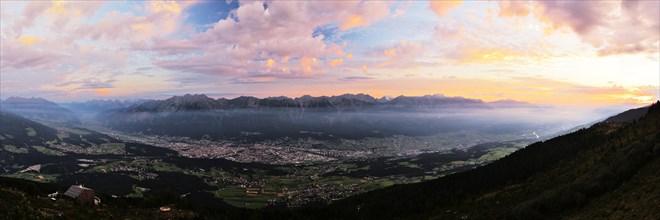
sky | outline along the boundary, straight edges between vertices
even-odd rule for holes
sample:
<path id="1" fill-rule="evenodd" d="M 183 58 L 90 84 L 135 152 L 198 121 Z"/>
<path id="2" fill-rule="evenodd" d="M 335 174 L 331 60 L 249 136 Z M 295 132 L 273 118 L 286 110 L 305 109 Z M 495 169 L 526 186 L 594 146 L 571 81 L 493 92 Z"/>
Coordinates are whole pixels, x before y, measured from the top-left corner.
<path id="1" fill-rule="evenodd" d="M 440 94 L 481 99 L 487 101 L 507 99 L 555 105 L 602 105 L 650 103 L 658 99 L 660 80 L 660 1 L 345 1 L 51 1 L 4 1 L 0 1 L 0 99 L 12 96 L 41 97 L 60 102 L 96 99 L 161 99 L 176 95 L 203 93 L 213 97 L 268 96 L 337 95 L 347 93 L 365 93 L 377 97 L 386 96 Z"/>

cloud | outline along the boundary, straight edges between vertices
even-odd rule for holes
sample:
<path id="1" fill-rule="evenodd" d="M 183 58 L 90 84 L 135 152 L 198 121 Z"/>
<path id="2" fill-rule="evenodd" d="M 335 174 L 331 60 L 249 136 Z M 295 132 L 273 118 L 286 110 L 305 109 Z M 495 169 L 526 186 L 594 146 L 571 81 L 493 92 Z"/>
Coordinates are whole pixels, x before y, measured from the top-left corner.
<path id="1" fill-rule="evenodd" d="M 339 58 L 337 59 L 333 59 L 329 61 L 329 65 L 334 68 L 342 64 L 343 63 L 343 59 Z"/>
<path id="2" fill-rule="evenodd" d="M 100 20 L 96 23 L 86 24 L 82 24 L 73 31 L 70 36 L 71 39 L 89 38 L 95 40 L 99 40 L 112 41 L 116 43 L 126 42 L 129 43 L 152 43 L 158 50 L 158 43 L 167 43 L 160 39 L 156 42 L 152 42 L 152 38 L 167 36 L 181 30 L 182 26 L 182 21 L 184 17 L 181 11 L 195 3 L 194 1 L 166 2 L 149 1 L 143 5 L 144 15 L 138 15 L 131 13 L 124 13 L 116 11 L 112 11 L 105 15 L 107 19 Z M 139 50 L 145 48 L 135 48 Z"/>
<path id="3" fill-rule="evenodd" d="M 268 59 L 266 62 L 266 66 L 269 68 L 271 68 L 275 65 L 275 61 L 272 59 Z"/>
<path id="4" fill-rule="evenodd" d="M 30 68 L 34 69 L 45 68 L 51 68 L 58 64 L 57 62 L 66 57 L 66 55 L 54 53 L 50 51 L 46 51 L 39 49 L 30 47 L 18 46 L 20 44 L 4 43 L 0 49 L 2 56 L 0 59 L 0 69 L 6 69 L 10 68 L 17 69 Z"/>
<path id="5" fill-rule="evenodd" d="M 434 13 L 441 17 L 447 15 L 450 10 L 453 9 L 462 5 L 462 0 L 441 0 L 437 1 L 435 0 L 431 0 L 430 2 L 429 0 L 430 6 L 430 7 Z"/>
<path id="6" fill-rule="evenodd" d="M 176 51 L 168 50 L 167 54 L 180 55 L 175 58 L 165 58 L 157 59 L 154 63 L 164 68 L 181 71 L 220 75 L 238 75 L 252 73 L 277 73 L 293 75 L 316 74 L 321 74 L 326 67 L 336 67 L 344 63 L 344 44 L 326 40 L 324 34 L 315 34 L 318 27 L 334 24 L 339 25 L 341 30 L 364 27 L 389 15 L 388 2 L 323 1 L 319 2 L 297 1 L 272 1 L 266 9 L 261 2 L 243 2 L 234 12 L 235 19 L 220 20 L 209 29 L 199 34 L 193 34 L 190 38 L 195 45 L 205 45 L 204 48 Z M 273 68 L 267 60 L 272 60 L 279 68 Z M 258 63 L 267 61 L 265 66 Z M 347 59 L 353 56 L 347 54 Z"/>
<path id="7" fill-rule="evenodd" d="M 100 95 L 104 96 L 109 94 L 110 93 L 108 89 L 96 88 L 98 89 L 94 89 L 95 92 L 99 95 Z"/>
<path id="8" fill-rule="evenodd" d="M 382 53 L 386 56 L 390 56 L 389 57 L 397 55 L 396 54 L 396 50 L 392 49 L 388 49 L 386 50 Z"/>
<path id="9" fill-rule="evenodd" d="M 97 77 L 85 75 L 81 76 L 77 75 L 70 75 L 65 78 L 69 78 L 63 81 L 54 83 L 52 86 L 58 88 L 66 88 L 72 90 L 77 90 L 100 89 L 105 89 L 111 88 L 115 87 L 112 84 L 117 80 L 111 79 L 104 80 Z"/>
<path id="10" fill-rule="evenodd" d="M 2 27 L 0 67 L 6 73 L 24 74 L 28 71 L 40 70 L 42 74 L 67 75 L 77 75 L 74 72 L 84 69 L 89 72 L 96 72 L 106 74 L 116 73 L 135 56 L 129 45 L 138 41 L 145 43 L 141 34 L 131 30 L 131 25 L 153 22 L 163 29 L 167 29 L 160 22 L 168 22 L 174 19 L 165 19 L 173 13 L 146 9 L 142 15 L 112 11 L 102 14 L 98 13 L 104 3 L 99 1 L 83 2 L 74 2 L 58 1 L 52 2 L 37 1 L 26 3 L 22 10 L 16 10 L 19 15 L 8 19 L 3 18 L 3 22 L 9 24 Z M 175 47 L 163 43 L 155 39 L 155 43 L 161 47 Z M 99 18 L 89 18 L 96 14 Z M 154 31 L 157 35 L 163 32 Z M 154 37 L 150 34 L 147 38 Z"/>
<path id="11" fill-rule="evenodd" d="M 545 38 L 535 37 L 521 37 L 519 32 L 513 30 L 523 31 L 510 26 L 512 24 L 502 23 L 495 23 L 486 28 L 476 25 L 467 27 L 461 24 L 441 24 L 434 27 L 433 41 L 430 45 L 425 45 L 425 48 L 433 48 L 432 52 L 440 59 L 458 64 L 516 64 L 527 63 L 538 64 L 550 59 L 564 57 L 569 52 L 557 50 L 557 45 Z"/>
<path id="12" fill-rule="evenodd" d="M 404 40 L 400 40 L 393 44 L 385 47 L 378 47 L 374 49 L 370 54 L 373 58 L 381 58 L 374 62 L 375 66 L 380 68 L 387 67 L 406 67 L 415 66 L 418 64 L 417 59 L 421 57 L 425 54 L 426 50 L 420 42 Z"/>
<path id="13" fill-rule="evenodd" d="M 359 27 L 364 27 L 369 25 L 374 22 L 382 19 L 389 15 L 389 11 L 388 7 L 389 3 L 385 2 L 373 1 L 363 1 L 358 3 L 358 5 L 354 6 L 353 12 L 349 15 L 343 18 L 340 22 L 340 30 L 346 30 Z"/>
<path id="14" fill-rule="evenodd" d="M 10 36 L 15 37 L 21 37 L 23 29 L 29 28 L 33 26 L 35 21 L 38 17 L 40 15 L 47 10 L 50 6 L 49 2 L 31 1 L 25 7 L 21 15 L 21 18 L 17 20 L 11 25 L 10 25 L 8 29 L 4 31 L 9 33 Z"/>
<path id="15" fill-rule="evenodd" d="M 202 49 L 204 45 L 199 45 L 192 41 L 187 39 L 165 39 L 159 36 L 153 36 L 149 45 L 146 41 L 136 42 L 131 45 L 133 49 L 145 51 L 153 51 L 157 52 L 162 55 L 171 55 L 180 53 L 184 53 L 188 52 Z"/>
<path id="16" fill-rule="evenodd" d="M 531 8 L 528 1 L 515 1 L 517 2 L 509 1 L 500 1 L 498 2 L 499 6 L 499 16 L 504 17 L 513 17 L 526 16 L 530 14 Z"/>
<path id="17" fill-rule="evenodd" d="M 341 81 L 348 81 L 365 80 L 369 80 L 374 78 L 372 77 L 356 76 L 352 76 L 348 77 L 344 77 L 339 79 Z"/>
<path id="18" fill-rule="evenodd" d="M 22 36 L 18 38 L 18 42 L 25 45 L 31 45 L 36 43 L 41 40 L 40 39 L 40 38 L 32 36 Z"/>
<path id="19" fill-rule="evenodd" d="M 2 9 L 3 23 L 9 24 L 2 26 L 2 56 L 0 66 L 3 70 L 10 68 L 12 72 L 20 72 L 35 68 L 57 72 L 61 79 L 87 72 L 107 76 L 110 72 L 135 71 L 117 69 L 133 65 L 152 64 L 157 67 L 186 74 L 198 73 L 235 78 L 257 74 L 273 74 L 276 79 L 314 74 L 323 74 L 346 63 L 354 55 L 345 53 L 346 43 L 333 41 L 322 34 L 314 34 L 314 30 L 322 26 L 335 26 L 326 34 L 338 36 L 341 32 L 368 26 L 389 16 L 391 2 L 347 1 L 278 1 L 268 2 L 268 8 L 261 2 L 251 1 L 241 2 L 240 7 L 231 12 L 231 16 L 212 24 L 208 30 L 197 32 L 195 28 L 184 23 L 189 8 L 195 5 L 195 1 L 154 1 L 132 4 L 129 9 L 115 3 L 92 2 L 27 2 L 11 15 Z M 28 29 L 32 30 L 28 36 L 23 33 Z"/>
<path id="20" fill-rule="evenodd" d="M 547 24 L 547 31 L 552 32 L 557 30 L 568 29 L 579 35 L 583 41 L 589 43 L 598 50 L 599 55 L 629 54 L 644 53 L 658 55 L 660 42 L 660 14 L 658 10 L 660 6 L 660 1 L 534 1 L 523 3 L 516 1 L 500 2 L 500 16 L 506 17 L 525 16 L 531 13 L 540 21 Z"/>
<path id="21" fill-rule="evenodd" d="M 232 78 L 229 81 L 229 83 L 234 84 L 255 84 L 272 83 L 276 83 L 277 78 L 278 79 L 309 79 L 309 77 L 307 76 L 300 76 L 282 75 L 266 73 L 260 73 L 256 74 L 250 74 Z"/>

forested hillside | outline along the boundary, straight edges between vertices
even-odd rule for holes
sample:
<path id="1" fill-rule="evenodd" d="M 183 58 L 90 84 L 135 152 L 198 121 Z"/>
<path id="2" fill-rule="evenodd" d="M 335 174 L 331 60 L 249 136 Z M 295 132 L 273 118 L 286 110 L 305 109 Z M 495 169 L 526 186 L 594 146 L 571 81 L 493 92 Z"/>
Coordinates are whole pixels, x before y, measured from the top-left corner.
<path id="1" fill-rule="evenodd" d="M 660 146 L 660 104 L 656 103 L 650 107 L 646 116 L 638 120 L 623 122 L 603 122 L 586 129 L 531 145 L 491 164 L 472 170 L 417 184 L 395 186 L 353 197 L 324 209 L 340 218 L 352 216 L 371 219 L 407 218 L 414 219 L 436 218 L 443 219 L 490 219 L 494 217 L 504 219 L 546 219 L 578 217 L 583 218 L 610 218 L 655 219 L 659 217 L 656 211 L 660 204 L 660 188 L 657 183 L 660 178 L 658 174 Z"/>

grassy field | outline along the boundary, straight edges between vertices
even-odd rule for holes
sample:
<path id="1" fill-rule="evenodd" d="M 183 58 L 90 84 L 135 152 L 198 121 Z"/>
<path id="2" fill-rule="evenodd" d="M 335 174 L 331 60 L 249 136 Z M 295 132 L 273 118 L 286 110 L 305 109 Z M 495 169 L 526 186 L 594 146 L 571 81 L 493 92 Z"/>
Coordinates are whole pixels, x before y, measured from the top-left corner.
<path id="1" fill-rule="evenodd" d="M 6 174 L 0 175 L 6 177 L 24 179 L 33 181 L 44 182 L 52 182 L 56 181 L 56 180 L 59 175 L 60 174 L 45 174 L 25 173 L 16 173 L 12 174 Z"/>
<path id="2" fill-rule="evenodd" d="M 212 192 L 217 196 L 215 197 L 223 198 L 225 202 L 233 206 L 240 207 L 255 209 L 261 208 L 265 207 L 270 199 L 277 199 L 277 193 L 263 193 L 259 190 L 254 193 L 246 194 L 246 188 L 238 187 L 228 187 Z M 267 192 L 274 192 L 265 189 L 263 189 Z"/>
<path id="3" fill-rule="evenodd" d="M 29 137 L 33 137 L 37 135 L 37 133 L 32 127 L 28 127 L 27 129 L 26 127 L 27 134 Z"/>
<path id="4" fill-rule="evenodd" d="M 17 148 L 16 146 L 10 145 L 4 145 L 4 150 L 5 150 L 12 153 L 23 154 L 28 153 L 28 149 L 26 148 Z"/>
<path id="5" fill-rule="evenodd" d="M 41 146 L 32 146 L 35 150 L 43 154 L 47 155 L 62 156 L 67 155 L 59 151 L 49 148 L 48 148 Z"/>

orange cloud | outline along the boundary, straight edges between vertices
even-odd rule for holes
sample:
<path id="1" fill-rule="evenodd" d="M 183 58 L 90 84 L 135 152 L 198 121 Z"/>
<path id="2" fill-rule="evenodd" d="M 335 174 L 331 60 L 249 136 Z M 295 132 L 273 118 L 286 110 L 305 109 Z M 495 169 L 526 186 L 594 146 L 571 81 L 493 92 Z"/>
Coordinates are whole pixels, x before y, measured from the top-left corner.
<path id="1" fill-rule="evenodd" d="M 351 7 L 355 7 L 351 10 L 348 8 L 344 8 L 343 10 L 349 9 L 351 11 L 343 12 L 338 12 L 339 18 L 340 29 L 345 30 L 357 27 L 364 27 L 368 26 L 372 23 L 382 19 L 390 15 L 389 7 L 393 2 L 381 1 L 363 1 L 359 2 L 355 1 L 342 1 L 341 5 Z"/>
<path id="2" fill-rule="evenodd" d="M 180 5 L 175 1 L 150 1 L 149 9 L 153 11 L 154 12 L 160 12 L 164 11 L 169 12 L 175 14 L 180 14 L 182 10 L 182 6 Z"/>
<path id="3" fill-rule="evenodd" d="M 74 15 L 78 16 L 82 14 L 83 13 L 79 10 L 73 7 L 72 8 L 73 4 L 69 4 L 72 2 L 69 2 L 61 0 L 57 0 L 52 2 L 52 6 L 47 10 L 47 12 L 59 15 Z"/>
<path id="4" fill-rule="evenodd" d="M 317 65 L 318 61 L 317 58 L 315 58 L 303 57 L 300 61 L 300 63 L 302 67 L 302 71 L 305 73 L 311 73 L 312 71 L 312 67 Z"/>
<path id="5" fill-rule="evenodd" d="M 345 22 L 340 25 L 340 29 L 343 30 L 345 30 L 356 27 L 364 26 L 368 25 L 368 24 L 364 22 L 361 16 L 357 15 L 352 15 L 354 16 L 350 16 Z"/>
<path id="6" fill-rule="evenodd" d="M 334 68 L 335 67 L 336 67 L 342 64 L 343 63 L 343 59 L 339 58 L 340 59 L 334 59 L 329 61 L 329 65 Z"/>
<path id="7" fill-rule="evenodd" d="M 509 17 L 526 16 L 530 14 L 530 11 L 531 7 L 528 2 L 516 1 L 517 2 L 504 1 L 500 1 L 499 4 L 500 11 L 499 12 L 499 16 L 504 17 Z"/>
<path id="8" fill-rule="evenodd" d="M 269 59 L 266 61 L 266 65 L 268 68 L 272 68 L 274 66 L 275 62 L 273 59 Z"/>
<path id="9" fill-rule="evenodd" d="M 350 59 L 354 56 L 350 53 L 348 53 L 346 56 L 347 59 Z"/>
<path id="10" fill-rule="evenodd" d="M 146 31 L 146 32 L 150 31 L 154 28 L 154 24 L 147 22 L 140 22 L 131 25 L 131 29 L 138 31 Z"/>
<path id="11" fill-rule="evenodd" d="M 430 1 L 430 6 L 433 12 L 434 12 L 439 16 L 445 16 L 450 10 L 459 6 L 463 4 L 461 0 L 440 0 L 438 1 Z"/>
<path id="12" fill-rule="evenodd" d="M 104 96 L 109 94 L 109 90 L 101 88 L 98 88 L 94 90 L 98 95 L 100 95 Z"/>
<path id="13" fill-rule="evenodd" d="M 481 50 L 475 49 L 465 51 L 461 58 L 459 62 L 466 63 L 496 63 L 500 62 L 511 61 L 516 58 L 526 57 L 524 56 L 526 55 L 518 52 L 504 50 L 492 49 Z"/>
<path id="14" fill-rule="evenodd" d="M 384 51 L 384 55 L 388 56 L 392 56 L 396 55 L 396 51 L 393 49 L 389 49 Z"/>
<path id="15" fill-rule="evenodd" d="M 497 47 L 490 47 L 479 45 L 472 45 L 470 44 L 464 45 L 454 54 L 448 58 L 453 60 L 460 64 L 510 64 L 515 63 L 519 64 L 524 63 L 536 64 L 548 62 L 550 60 L 564 58 L 571 55 L 565 53 L 557 52 L 554 46 L 542 43 L 539 43 L 535 45 L 531 45 L 527 48 Z"/>
<path id="16" fill-rule="evenodd" d="M 19 43 L 26 45 L 31 45 L 40 41 L 40 39 L 36 37 L 32 36 L 22 36 L 18 39 Z"/>

